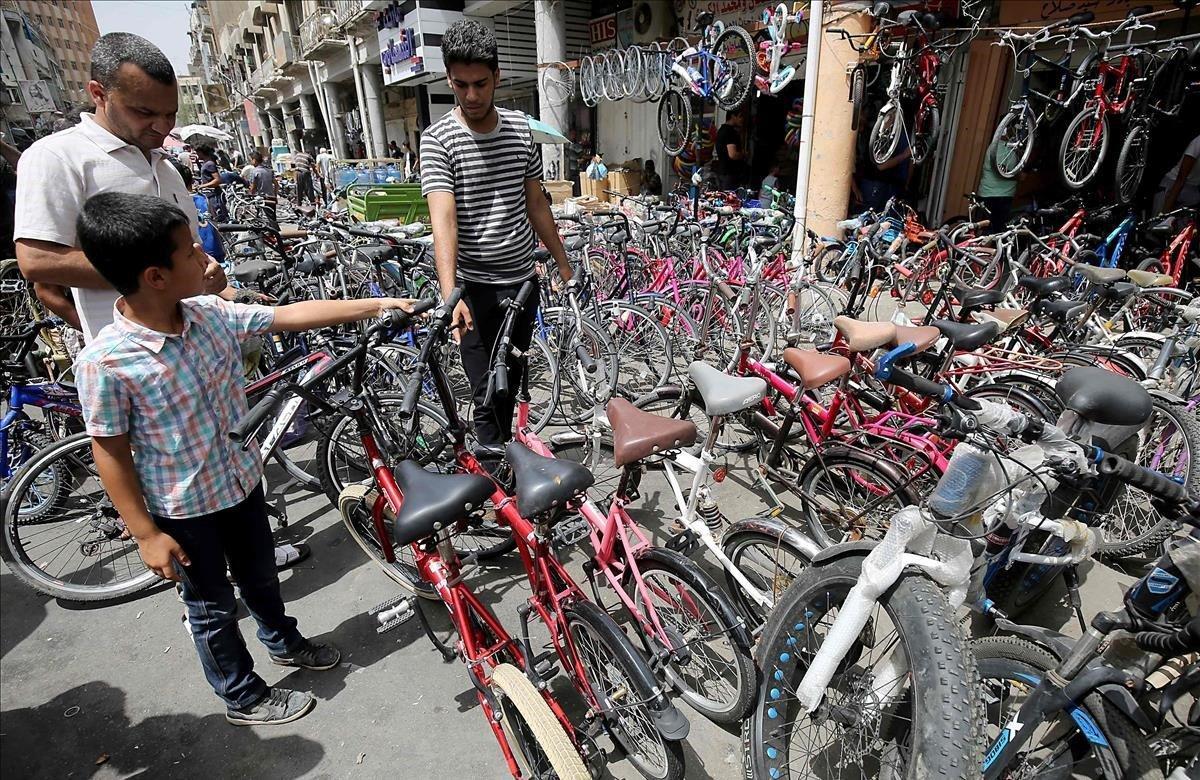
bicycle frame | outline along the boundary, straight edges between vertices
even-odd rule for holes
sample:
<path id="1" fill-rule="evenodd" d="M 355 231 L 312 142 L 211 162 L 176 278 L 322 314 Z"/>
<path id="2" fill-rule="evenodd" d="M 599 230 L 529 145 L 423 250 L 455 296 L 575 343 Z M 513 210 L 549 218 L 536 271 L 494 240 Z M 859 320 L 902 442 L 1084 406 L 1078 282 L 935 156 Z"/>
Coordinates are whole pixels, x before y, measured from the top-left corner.
<path id="1" fill-rule="evenodd" d="M 1100 261 L 1099 266 L 1111 268 L 1117 267 L 1125 246 L 1137 223 L 1135 216 L 1131 213 L 1112 230 L 1097 250 L 1097 255 Z"/>
<path id="2" fill-rule="evenodd" d="M 75 390 L 64 387 L 55 381 L 35 384 L 14 384 L 8 391 L 8 411 L 0 422 L 0 481 L 7 481 L 15 471 L 9 459 L 9 432 L 17 425 L 31 419 L 24 410 L 24 406 L 30 406 L 50 412 L 63 414 L 73 417 L 80 417 L 82 413 Z"/>

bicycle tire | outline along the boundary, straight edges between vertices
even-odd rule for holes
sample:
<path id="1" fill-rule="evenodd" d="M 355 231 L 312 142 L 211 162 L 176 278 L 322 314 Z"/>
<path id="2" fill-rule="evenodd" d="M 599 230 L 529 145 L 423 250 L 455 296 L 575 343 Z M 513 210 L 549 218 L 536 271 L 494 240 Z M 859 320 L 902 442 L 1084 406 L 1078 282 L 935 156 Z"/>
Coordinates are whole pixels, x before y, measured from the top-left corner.
<path id="1" fill-rule="evenodd" d="M 1055 719 L 1060 725 L 1055 730 L 1055 742 L 1071 736 L 1069 753 L 1079 755 L 1090 740 L 1082 737 L 1078 723 L 1082 720 L 1110 746 L 1119 768 L 1121 780 L 1160 780 L 1163 776 L 1145 736 L 1119 710 L 1100 694 L 1090 693 L 1074 706 L 1075 711 L 1071 716 Z M 981 692 L 989 704 L 986 711 L 988 745 L 992 744 L 994 737 L 1010 721 L 1004 709 L 1004 693 L 996 683 L 1004 681 L 1032 688 L 1047 673 L 1060 665 L 1056 657 L 1036 644 L 1016 637 L 998 636 L 976 639 L 970 644 L 979 672 Z M 1073 772 L 1074 767 L 1050 767 L 1050 773 Z M 1091 777 L 1102 776 L 1094 764 L 1091 771 L 1083 776 Z M 1041 747 L 1047 744 L 1035 736 L 1027 745 L 1036 744 Z M 1025 724 L 1033 729 L 1040 724 Z M 1064 725 L 1071 731 L 1061 733 Z"/>
<path id="2" fill-rule="evenodd" d="M 993 134 L 989 152 L 995 172 L 1005 179 L 1013 179 L 1026 167 L 1031 157 L 1035 145 L 1037 124 L 1028 105 L 1022 105 L 1019 110 L 1014 106 L 1001 120 Z M 1002 148 L 1010 153 L 1000 154 Z M 1013 134 L 1013 138 L 1009 138 L 1009 133 Z"/>
<path id="3" fill-rule="evenodd" d="M 441 600 L 431 584 L 423 580 L 415 563 L 410 547 L 394 548 L 394 562 L 388 562 L 382 551 L 382 545 L 374 529 L 371 517 L 377 494 L 374 488 L 363 485 L 351 485 L 344 490 L 335 504 L 344 525 L 350 536 L 371 561 L 391 580 L 414 596 L 430 601 Z M 390 512 L 385 505 L 385 521 L 390 521 Z"/>
<path id="4" fill-rule="evenodd" d="M 683 376 L 694 358 L 696 346 L 698 342 L 699 326 L 682 307 L 666 296 L 655 293 L 644 293 L 635 296 L 634 303 L 649 312 L 666 330 L 671 342 L 671 375 L 677 378 Z"/>
<path id="5" fill-rule="evenodd" d="M 891 647 L 890 634 L 881 638 L 879 628 L 884 616 L 891 624 L 908 666 L 909 694 L 898 710 L 910 712 L 912 725 L 906 734 L 910 759 L 891 774 L 893 778 L 977 778 L 981 761 L 982 702 L 978 695 L 978 676 L 964 630 L 937 585 L 922 575 L 903 575 L 877 602 L 878 611 L 863 634 L 873 646 Z M 787 724 L 789 712 L 798 710 L 798 702 L 785 693 L 794 690 L 815 650 L 814 639 L 825 635 L 815 628 L 859 580 L 864 556 L 848 555 L 803 570 L 777 603 L 761 635 L 756 654 L 764 675 L 758 703 L 742 729 L 745 764 L 755 777 L 789 778 L 790 763 L 821 757 L 822 751 L 811 747 L 798 756 L 792 749 L 796 724 Z M 856 675 L 869 686 L 874 666 L 870 647 L 860 642 L 839 667 L 817 712 L 833 710 L 831 698 L 860 685 Z M 823 718 L 818 728 L 828 728 L 826 748 L 844 758 L 841 748 L 848 745 L 861 754 L 868 737 L 863 729 L 855 729 L 852 737 L 831 718 Z M 869 714 L 866 703 L 848 699 L 840 707 L 840 716 L 860 722 Z M 860 764 L 857 775 L 865 777 L 874 774 Z M 900 728 L 899 718 L 888 718 L 890 727 Z M 817 776 L 840 776 L 839 771 L 828 771 Z M 817 719 L 798 714 L 805 721 Z M 898 745 L 895 758 L 901 762 Z"/>
<path id="6" fill-rule="evenodd" d="M 877 466 L 877 454 L 835 445 L 818 451 L 805 463 L 797 476 L 795 489 L 802 501 L 801 511 L 812 539 L 821 547 L 829 547 L 846 539 L 835 539 L 831 533 L 832 527 L 821 519 L 824 513 L 813 506 L 813 497 L 834 495 L 833 481 L 854 485 L 866 475 L 870 485 L 879 486 L 887 491 L 887 504 L 880 503 L 878 497 L 873 497 L 867 504 L 878 509 L 868 527 L 859 532 L 869 531 L 880 536 L 886 531 L 887 521 L 900 508 L 917 503 L 918 496 L 911 492 L 908 486 L 898 482 L 895 476 Z M 840 515 L 842 506 L 853 500 L 853 496 L 844 493 L 836 498 L 837 504 L 835 511 Z M 831 475 L 839 468 L 852 475 L 847 483 L 846 476 L 839 480 Z M 854 521 L 862 519 L 862 508 L 850 503 L 855 511 Z M 832 484 L 823 490 L 817 487 L 822 476 Z"/>
<path id="7" fill-rule="evenodd" d="M 852 105 L 851 124 L 851 130 L 856 132 L 860 126 L 864 104 L 866 85 L 866 76 L 864 68 L 860 65 L 856 65 L 851 73 L 850 100 Z"/>
<path id="8" fill-rule="evenodd" d="M 634 767 L 649 780 L 679 780 L 684 777 L 684 757 L 682 741 L 666 739 L 658 730 L 651 714 L 673 706 L 658 689 L 653 673 L 627 637 L 607 613 L 590 601 L 579 601 L 564 610 L 565 623 L 575 649 L 575 655 L 586 676 L 583 682 L 591 692 L 600 708 L 605 711 L 604 721 Z M 597 669 L 618 672 L 624 680 L 610 689 L 600 689 L 595 673 Z M 634 731 L 647 741 L 654 741 L 659 748 L 656 764 L 652 768 L 644 751 L 638 749 L 637 737 Z M 610 696 L 615 693 L 632 697 L 633 703 L 612 710 L 613 702 Z M 590 663 L 584 657 L 590 652 L 595 654 Z M 607 658 L 599 658 L 602 651 L 607 651 Z M 591 640 L 584 639 L 584 632 L 591 635 Z"/>
<path id="9" fill-rule="evenodd" d="M 895 154 L 900 142 L 901 134 L 905 132 L 904 122 L 900 103 L 893 101 L 889 101 L 880 112 L 872 128 L 869 140 L 869 146 L 872 158 L 877 165 L 881 165 L 891 159 Z"/>
<path id="10" fill-rule="evenodd" d="M 728 26 L 717 38 L 713 46 L 721 64 L 713 88 L 713 98 L 720 107 L 727 111 L 739 109 L 748 98 L 755 83 L 755 56 L 756 48 L 750 34 L 741 26 Z M 741 46 L 745 52 L 745 57 L 738 57 L 736 62 L 725 54 L 728 46 Z"/>
<path id="11" fill-rule="evenodd" d="M 927 107 L 914 122 L 914 130 L 910 140 L 911 158 L 914 164 L 921 164 L 933 153 L 937 146 L 940 129 L 940 110 L 935 104 Z"/>
<path id="12" fill-rule="evenodd" d="M 580 96 L 587 107 L 595 107 L 601 98 L 600 89 L 596 76 L 597 66 L 595 60 L 592 56 L 587 56 L 581 60 L 579 68 L 579 86 Z"/>
<path id="13" fill-rule="evenodd" d="M 1126 521 L 1115 516 L 1123 501 L 1134 500 L 1143 494 L 1127 485 L 1123 493 L 1103 519 L 1104 539 L 1100 549 L 1102 555 L 1112 558 L 1139 556 L 1149 553 L 1174 534 L 1177 525 L 1172 519 L 1162 517 L 1144 498 L 1142 508 L 1148 510 L 1147 523 L 1140 523 L 1131 533 Z M 1200 417 L 1182 401 L 1173 402 L 1154 395 L 1152 399 L 1155 414 L 1165 419 L 1162 436 L 1178 436 L 1179 444 L 1187 450 L 1175 459 L 1175 469 L 1164 472 L 1170 477 L 1183 480 L 1183 485 L 1192 498 L 1200 498 Z M 1156 460 L 1154 418 L 1152 417 L 1139 435 L 1141 441 L 1135 463 L 1163 472 L 1162 464 Z M 1181 473 L 1180 461 L 1186 462 L 1186 473 Z"/>
<path id="14" fill-rule="evenodd" d="M 42 450 L 52 445 L 56 440 L 45 434 L 31 428 L 32 421 L 27 418 L 9 427 L 7 444 L 9 455 L 10 474 L 15 475 L 21 466 L 33 458 Z M 37 504 L 27 509 L 18 508 L 17 513 L 22 523 L 31 523 L 45 518 L 60 500 L 65 481 L 67 476 L 57 463 L 50 470 L 50 482 L 39 485 Z"/>
<path id="15" fill-rule="evenodd" d="M 677 88 L 671 87 L 665 91 L 659 103 L 658 114 L 658 127 L 659 137 L 667 154 L 673 157 L 678 156 L 686 146 L 692 135 L 692 111 L 690 98 Z"/>
<path id="16" fill-rule="evenodd" d="M 98 541 L 77 543 L 76 539 L 83 530 L 94 530 L 87 511 L 97 506 L 103 507 L 104 493 L 96 476 L 96 498 L 81 498 L 77 507 L 86 513 L 75 519 L 67 505 L 71 495 L 61 498 L 54 507 L 60 511 L 54 518 L 55 525 L 79 528 L 65 545 L 80 544 L 80 556 L 105 562 L 101 570 L 116 571 L 118 560 L 123 560 L 129 579 L 112 584 L 90 586 L 92 575 L 85 575 L 81 584 L 44 571 L 42 567 L 55 560 L 65 546 L 49 556 L 32 554 L 22 541 L 18 527 L 26 524 L 18 517 L 22 495 L 43 469 L 54 468 L 78 478 L 78 471 L 94 474 L 91 465 L 91 439 L 85 432 L 58 440 L 34 454 L 0 492 L 0 503 L 3 507 L 3 541 L 0 545 L 0 554 L 15 577 L 24 584 L 40 593 L 67 601 L 88 602 L 116 600 L 144 590 L 162 581 L 158 575 L 146 568 L 139 555 L 136 541 L 102 531 Z M 88 543 L 102 545 L 90 554 L 81 546 Z M 114 533 L 124 528 L 118 519 L 109 523 Z M 104 552 L 112 542 L 112 552 Z M 57 533 L 51 542 L 62 538 Z M 85 476 L 80 484 L 90 481 Z"/>
<path id="17" fill-rule="evenodd" d="M 802 551 L 792 546 L 782 537 L 757 531 L 741 530 L 728 532 L 722 539 L 722 551 L 745 577 L 761 591 L 770 595 L 776 603 L 794 580 L 796 575 L 811 563 L 809 557 Z M 743 593 L 741 586 L 730 572 L 725 573 L 727 586 L 739 611 L 755 626 L 761 626 L 768 616 L 754 600 Z M 762 564 L 749 560 L 756 551 L 772 570 L 768 573 L 761 574 L 754 570 Z"/>
<path id="18" fill-rule="evenodd" d="M 605 316 L 606 332 L 614 350 L 617 373 L 616 392 L 636 398 L 666 383 L 671 376 L 671 340 L 665 328 L 651 315 L 637 305 L 624 301 L 612 300 L 599 304 L 601 314 Z"/>
<path id="19" fill-rule="evenodd" d="M 1114 174 L 1114 194 L 1118 203 L 1128 205 L 1135 199 L 1142 182 L 1148 157 L 1149 139 L 1149 128 L 1144 123 L 1137 123 L 1132 126 L 1127 133 L 1119 151 Z"/>
<path id="20" fill-rule="evenodd" d="M 548 764 L 558 778 L 574 780 L 590 780 L 590 775 L 574 743 L 543 696 L 521 670 L 511 664 L 501 663 L 491 670 L 491 687 L 500 707 L 500 725 L 505 733 L 507 742 L 514 747 L 514 760 L 519 753 L 525 760 L 524 768 L 528 777 L 541 777 L 545 774 L 537 769 Z M 531 761 L 528 752 L 535 746 L 541 754 L 540 759 Z M 513 723 L 514 716 L 519 717 L 525 728 L 521 728 L 521 723 Z M 505 706 L 506 701 L 512 705 L 512 710 Z M 527 744 L 531 736 L 534 745 Z"/>
<path id="21" fill-rule="evenodd" d="M 589 419 L 598 403 L 606 403 L 616 391 L 618 365 L 614 346 L 604 329 L 585 316 L 579 322 L 581 329 L 574 321 L 573 311 L 562 307 L 548 307 L 541 310 L 547 327 L 547 342 L 557 368 L 558 403 L 557 416 L 569 425 L 576 425 Z M 589 395 L 584 379 L 575 380 L 582 368 L 572 345 L 577 342 L 587 347 L 587 351 L 593 361 L 603 367 L 606 379 L 602 388 L 598 384 Z M 577 329 L 582 331 L 587 336 L 577 336 Z"/>
<path id="22" fill-rule="evenodd" d="M 1075 146 L 1075 136 L 1084 134 L 1084 124 L 1090 120 L 1096 121 L 1097 108 L 1089 106 L 1079 112 L 1069 123 L 1061 141 L 1059 153 L 1059 168 L 1065 185 L 1072 190 L 1080 190 L 1092 182 L 1099 173 L 1107 153 L 1110 140 L 1108 117 L 1103 114 L 1099 116 L 1099 150 L 1089 143 L 1084 156 L 1084 151 L 1076 150 L 1080 160 L 1086 160 L 1094 154 L 1094 160 L 1078 171 L 1069 161 L 1069 156 Z"/>
<path id="23" fill-rule="evenodd" d="M 667 679 L 688 705 L 713 722 L 723 724 L 740 723 L 752 707 L 757 685 L 756 672 L 748 643 L 745 647 L 735 633 L 742 622 L 735 608 L 718 584 L 689 558 L 666 548 L 648 547 L 637 555 L 638 568 L 647 585 L 661 577 L 679 594 L 670 599 L 672 609 L 668 612 L 661 597 L 653 604 L 655 612 L 682 644 L 686 643 L 686 654 L 692 662 L 697 661 L 700 647 L 715 639 L 717 647 L 698 668 L 700 673 L 690 672 L 674 656 L 661 667 Z M 732 673 L 732 680 L 725 679 L 724 672 L 720 675 L 730 686 L 733 695 L 719 700 L 700 693 L 695 682 L 711 675 L 718 667 L 712 655 L 716 654 Z M 641 603 L 642 590 L 635 588 L 631 577 L 626 577 L 626 586 L 639 611 L 645 611 Z M 654 645 L 645 634 L 641 624 L 637 624 L 647 651 L 652 652 Z M 672 593 L 668 587 L 661 585 L 656 589 L 647 587 L 653 593 Z M 696 621 L 684 627 L 672 615 Z"/>
<path id="24" fill-rule="evenodd" d="M 840 243 L 830 244 L 821 249 L 810 266 L 819 281 L 829 284 L 837 284 L 846 262 L 846 244 Z"/>

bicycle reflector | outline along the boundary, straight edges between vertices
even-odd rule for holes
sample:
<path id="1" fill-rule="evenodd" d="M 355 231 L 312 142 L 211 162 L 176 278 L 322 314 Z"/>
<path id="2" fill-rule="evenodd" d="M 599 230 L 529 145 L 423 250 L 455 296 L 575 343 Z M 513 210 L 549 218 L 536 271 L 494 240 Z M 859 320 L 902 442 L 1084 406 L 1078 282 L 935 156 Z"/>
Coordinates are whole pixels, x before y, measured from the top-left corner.
<path id="1" fill-rule="evenodd" d="M 712 471 L 711 475 L 714 482 L 719 483 L 724 481 L 728 473 L 728 469 L 727 466 L 721 466 Z"/>

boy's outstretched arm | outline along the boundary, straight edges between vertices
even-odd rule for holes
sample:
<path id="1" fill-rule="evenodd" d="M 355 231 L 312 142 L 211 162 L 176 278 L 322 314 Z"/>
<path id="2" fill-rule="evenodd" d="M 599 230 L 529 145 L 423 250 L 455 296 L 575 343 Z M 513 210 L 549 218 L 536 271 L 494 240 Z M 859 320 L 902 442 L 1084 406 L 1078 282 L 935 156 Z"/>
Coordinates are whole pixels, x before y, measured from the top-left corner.
<path id="1" fill-rule="evenodd" d="M 177 581 L 181 579 L 173 564 L 174 560 L 185 566 L 191 565 L 187 554 L 174 538 L 160 530 L 148 512 L 143 494 L 134 466 L 128 433 L 105 437 L 92 437 L 93 456 L 101 482 L 129 531 L 137 542 L 140 556 L 148 567 L 163 578 Z"/>
<path id="2" fill-rule="evenodd" d="M 303 331 L 381 316 L 387 311 L 393 309 L 411 311 L 415 300 L 395 298 L 365 298 L 352 300 L 312 300 L 276 307 L 270 332 Z"/>

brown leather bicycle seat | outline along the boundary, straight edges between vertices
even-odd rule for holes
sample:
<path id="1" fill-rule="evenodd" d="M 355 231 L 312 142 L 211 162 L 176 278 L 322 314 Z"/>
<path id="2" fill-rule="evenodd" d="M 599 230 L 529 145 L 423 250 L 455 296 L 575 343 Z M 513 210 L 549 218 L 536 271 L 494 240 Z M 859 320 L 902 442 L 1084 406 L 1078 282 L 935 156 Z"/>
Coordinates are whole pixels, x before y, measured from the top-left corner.
<path id="1" fill-rule="evenodd" d="M 622 467 L 659 452 L 689 446 L 695 442 L 698 434 L 696 425 L 689 420 L 672 419 L 641 410 L 625 399 L 615 397 L 607 404 L 606 413 L 613 432 L 614 452 L 614 462 L 617 467 Z"/>
<path id="2" fill-rule="evenodd" d="M 895 324 L 888 322 L 869 322 L 856 320 L 844 315 L 835 318 L 834 323 L 835 327 L 845 340 L 848 350 L 855 352 L 868 352 L 888 344 L 893 338 L 895 334 Z"/>
<path id="3" fill-rule="evenodd" d="M 783 353 L 784 360 L 800 377 L 805 389 L 813 389 L 840 378 L 850 371 L 850 360 L 839 355 L 823 354 L 818 352 L 793 348 L 786 348 Z"/>
<path id="4" fill-rule="evenodd" d="M 889 345 L 894 347 L 906 343 L 912 343 L 916 346 L 915 353 L 923 352 L 933 346 L 941 336 L 941 332 L 937 328 L 930 326 L 905 326 L 895 325 L 896 335 Z"/>
<path id="5" fill-rule="evenodd" d="M 306 238 L 308 235 L 308 231 L 303 229 L 295 228 L 282 228 L 279 233 L 281 238 L 285 240 L 290 240 Z"/>

